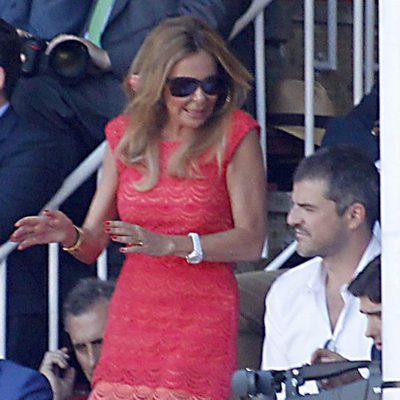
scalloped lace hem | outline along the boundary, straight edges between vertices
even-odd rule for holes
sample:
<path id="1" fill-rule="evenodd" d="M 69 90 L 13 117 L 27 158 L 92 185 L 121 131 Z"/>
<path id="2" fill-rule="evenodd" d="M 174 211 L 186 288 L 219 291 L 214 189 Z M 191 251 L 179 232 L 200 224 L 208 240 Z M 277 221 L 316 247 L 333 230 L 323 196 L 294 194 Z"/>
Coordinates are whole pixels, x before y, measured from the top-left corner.
<path id="1" fill-rule="evenodd" d="M 97 384 L 90 395 L 89 400 L 213 400 L 211 397 L 194 395 L 183 391 L 175 390 L 160 387 L 158 388 L 151 388 L 147 386 L 132 386 L 127 384 L 106 382 L 102 381 Z"/>

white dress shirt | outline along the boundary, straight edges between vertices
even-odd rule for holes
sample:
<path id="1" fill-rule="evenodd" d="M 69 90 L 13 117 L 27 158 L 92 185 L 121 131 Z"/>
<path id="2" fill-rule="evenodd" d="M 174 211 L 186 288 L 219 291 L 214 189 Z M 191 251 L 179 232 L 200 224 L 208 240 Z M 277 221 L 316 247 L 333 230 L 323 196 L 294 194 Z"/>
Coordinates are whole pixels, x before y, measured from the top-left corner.
<path id="1" fill-rule="evenodd" d="M 262 370 L 285 370 L 291 368 L 298 367 L 310 362 L 311 355 L 318 348 L 325 347 L 329 341 L 329 349 L 337 352 L 347 359 L 354 360 L 361 360 L 370 359 L 372 340 L 365 337 L 367 322 L 366 316 L 359 312 L 359 299 L 351 295 L 347 290 L 348 285 L 344 285 L 341 290 L 344 306 L 340 314 L 333 332 L 332 331 L 326 301 L 325 284 L 327 272 L 322 263 L 321 257 L 316 257 L 281 275 L 273 284 L 266 298 L 265 333 L 262 362 Z M 365 267 L 367 263 L 380 253 L 380 243 L 374 234 L 355 271 L 354 277 Z M 315 392 L 315 384 L 306 386 L 312 387 L 311 392 Z"/>

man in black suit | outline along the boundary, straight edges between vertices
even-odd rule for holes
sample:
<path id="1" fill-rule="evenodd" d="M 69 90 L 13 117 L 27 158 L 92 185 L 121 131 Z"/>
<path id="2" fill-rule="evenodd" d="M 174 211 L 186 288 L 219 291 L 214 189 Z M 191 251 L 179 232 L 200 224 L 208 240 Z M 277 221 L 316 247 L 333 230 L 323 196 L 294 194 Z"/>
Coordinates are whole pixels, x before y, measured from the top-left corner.
<path id="1" fill-rule="evenodd" d="M 12 100 L 17 112 L 42 126 L 77 135 L 89 152 L 104 139 L 104 127 L 108 120 L 121 112 L 125 103 L 125 98 L 121 85 L 130 65 L 146 36 L 159 22 L 168 17 L 183 15 L 195 15 L 207 21 L 227 37 L 234 21 L 229 16 L 226 4 L 221 0 L 116 0 L 108 5 L 103 19 L 99 37 L 92 37 L 91 24 L 103 0 L 92 1 L 93 7 L 80 37 L 64 36 L 55 38 L 46 50 L 50 53 L 54 45 L 67 39 L 78 40 L 87 47 L 92 63 L 97 71 L 96 75 L 88 74 L 76 84 L 68 83 L 45 72 L 37 76 L 20 81 Z M 60 5 L 60 19 L 70 14 L 64 7 L 70 7 L 70 0 L 64 0 Z M 43 5 L 42 19 L 47 18 L 46 5 Z"/>
<path id="2" fill-rule="evenodd" d="M 28 214 L 39 212 L 59 188 L 66 176 L 78 162 L 78 146 L 69 135 L 55 135 L 29 123 L 18 116 L 8 101 L 17 82 L 20 68 L 20 40 L 14 28 L 0 19 L 0 194 L 0 245 L 7 241 L 14 228 L 15 221 Z M 7 358 L 36 369 L 47 346 L 47 246 L 38 246 L 37 248 L 21 251 L 14 251 L 7 259 Z"/>

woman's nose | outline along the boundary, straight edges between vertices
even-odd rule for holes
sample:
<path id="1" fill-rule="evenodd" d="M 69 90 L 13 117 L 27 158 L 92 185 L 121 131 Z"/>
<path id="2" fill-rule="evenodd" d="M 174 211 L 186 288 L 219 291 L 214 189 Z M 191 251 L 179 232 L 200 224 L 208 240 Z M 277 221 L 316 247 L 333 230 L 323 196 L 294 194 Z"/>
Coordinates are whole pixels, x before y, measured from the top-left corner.
<path id="1" fill-rule="evenodd" d="M 202 88 L 199 85 L 194 92 L 192 96 L 192 99 L 198 101 L 204 101 L 206 97 L 206 95 Z"/>

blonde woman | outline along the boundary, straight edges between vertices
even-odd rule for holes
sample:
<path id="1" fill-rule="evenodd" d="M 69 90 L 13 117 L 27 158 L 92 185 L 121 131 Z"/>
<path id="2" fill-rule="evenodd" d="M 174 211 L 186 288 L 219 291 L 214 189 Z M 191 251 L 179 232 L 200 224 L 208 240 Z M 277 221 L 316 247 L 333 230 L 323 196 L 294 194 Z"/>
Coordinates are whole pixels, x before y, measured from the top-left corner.
<path id="1" fill-rule="evenodd" d="M 120 250 L 126 258 L 111 305 L 101 358 L 95 372 L 92 399 L 140 399 L 219 400 L 228 398 L 231 375 L 236 366 L 236 345 L 238 310 L 238 292 L 231 262 L 241 260 L 255 260 L 260 257 L 266 230 L 265 177 L 258 135 L 259 127 L 253 118 L 238 109 L 245 97 L 251 77 L 227 49 L 222 39 L 205 23 L 193 17 L 178 17 L 164 21 L 149 35 L 133 63 L 126 84 L 130 100 L 124 114 L 109 123 L 106 129 L 108 148 L 105 155 L 103 177 L 82 228 L 75 227 L 68 217 L 57 211 L 47 211 L 38 217 L 27 217 L 17 222 L 12 238 L 22 249 L 38 243 L 58 242 L 81 261 L 93 262 L 110 239 L 121 244 Z M 131 74 L 140 76 L 134 91 L 129 85 Z"/>

